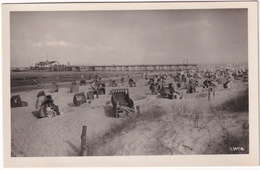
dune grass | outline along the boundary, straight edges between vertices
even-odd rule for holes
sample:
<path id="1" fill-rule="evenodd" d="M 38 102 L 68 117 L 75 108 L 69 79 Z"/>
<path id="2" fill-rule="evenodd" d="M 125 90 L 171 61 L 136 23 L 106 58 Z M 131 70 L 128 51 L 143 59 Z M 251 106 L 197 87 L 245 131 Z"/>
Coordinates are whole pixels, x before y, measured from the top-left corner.
<path id="1" fill-rule="evenodd" d="M 131 114 L 127 117 L 120 123 L 112 125 L 110 129 L 103 135 L 97 135 L 88 142 L 88 146 L 89 156 L 108 156 L 117 155 L 119 151 L 124 149 L 124 144 L 119 142 L 115 144 L 108 144 L 109 142 L 113 142 L 113 139 L 119 138 L 123 133 L 127 133 L 137 127 L 138 123 L 141 122 L 151 123 L 160 122 L 164 116 L 172 116 L 166 121 L 172 121 L 172 125 L 180 120 L 180 119 L 192 122 L 191 128 L 207 128 L 208 130 L 207 124 L 215 118 L 221 121 L 226 119 L 226 117 L 222 117 L 218 115 L 219 112 L 223 112 L 229 114 L 236 112 L 248 112 L 248 90 L 245 90 L 235 97 L 231 98 L 225 102 L 219 105 L 215 106 L 209 105 L 205 114 L 205 107 L 201 107 L 206 103 L 195 103 L 193 107 L 189 107 L 188 103 L 173 103 L 171 107 L 167 109 L 166 107 L 158 105 L 152 105 L 143 110 L 140 115 L 136 114 Z M 223 128 L 220 136 L 217 141 L 214 141 L 215 136 L 211 136 L 210 147 L 206 150 L 205 154 L 242 154 L 248 153 L 249 144 L 248 139 L 248 126 L 248 122 L 245 123 L 247 124 L 240 127 L 244 129 L 243 134 L 239 135 L 235 135 L 230 132 L 228 128 Z M 149 146 L 153 146 L 156 150 L 153 149 L 152 154 L 154 155 L 161 154 L 159 155 L 177 153 L 179 149 L 172 148 L 159 139 L 154 136 L 154 141 L 149 141 Z M 232 147 L 238 147 L 236 146 L 242 147 L 243 151 L 239 150 L 234 151 Z M 150 154 L 152 151 L 146 151 L 150 153 L 143 153 L 146 154 Z M 231 118 L 235 119 L 238 117 L 231 117 Z"/>
<path id="2" fill-rule="evenodd" d="M 230 112 L 248 112 L 249 110 L 249 102 L 248 89 L 247 89 L 243 91 L 236 97 L 231 98 L 225 102 L 216 109 L 220 110 L 226 110 Z"/>
<path id="3" fill-rule="evenodd" d="M 242 123 L 240 127 L 236 127 L 241 130 L 239 134 L 232 134 L 227 127 L 222 127 L 222 133 L 221 131 L 220 141 L 218 142 L 213 141 L 212 145 L 206 153 L 207 154 L 248 154 L 249 152 L 249 133 L 248 126 L 249 128 L 248 119 Z M 240 93 L 236 96 L 231 98 L 218 106 L 211 108 L 212 112 L 218 113 L 219 111 L 222 112 L 222 116 L 224 115 L 224 117 L 218 117 L 220 119 L 226 119 L 230 118 L 234 120 L 237 120 L 238 116 L 242 113 L 244 114 L 248 113 L 249 109 L 248 98 L 249 98 L 248 93 L 248 88 Z"/>
<path id="4" fill-rule="evenodd" d="M 161 106 L 153 106 L 141 114 L 137 115 L 134 113 L 126 118 L 120 123 L 119 124 L 115 124 L 103 135 L 97 135 L 91 139 L 88 143 L 88 150 L 89 156 L 95 156 L 100 155 L 98 149 L 99 151 L 100 146 L 102 146 L 112 139 L 115 138 L 124 132 L 125 133 L 129 132 L 132 129 L 136 127 L 137 122 L 144 121 L 150 122 L 157 121 L 161 117 L 167 113 Z M 102 155 L 109 156 L 113 155 L 117 151 L 110 146 L 102 149 Z M 119 149 L 119 146 L 116 148 Z"/>
<path id="5" fill-rule="evenodd" d="M 222 130 L 221 136 L 219 137 L 220 141 L 217 142 L 213 140 L 210 147 L 205 151 L 205 154 L 248 154 L 249 152 L 249 133 L 248 129 L 244 129 L 240 135 L 234 135 L 229 132 L 229 130 L 223 127 Z"/>

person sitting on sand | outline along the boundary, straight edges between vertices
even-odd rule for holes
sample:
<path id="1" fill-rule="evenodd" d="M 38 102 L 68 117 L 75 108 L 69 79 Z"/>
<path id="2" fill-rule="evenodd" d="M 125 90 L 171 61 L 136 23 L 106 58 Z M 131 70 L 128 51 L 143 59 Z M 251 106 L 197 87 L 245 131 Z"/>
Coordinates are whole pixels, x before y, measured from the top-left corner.
<path id="1" fill-rule="evenodd" d="M 174 87 L 172 83 L 169 83 L 168 87 L 169 89 L 169 93 L 172 94 L 176 91 L 175 90 Z"/>
<path id="2" fill-rule="evenodd" d="M 198 82 L 191 78 L 189 81 L 187 92 L 188 93 L 195 93 L 196 91 L 196 87 L 198 84 L 197 85 Z"/>
<path id="3" fill-rule="evenodd" d="M 167 98 L 169 93 L 168 89 L 164 89 L 166 88 L 162 85 L 159 91 L 160 95 L 164 98 Z M 166 90 L 167 90 L 167 91 L 166 92 Z"/>
<path id="4" fill-rule="evenodd" d="M 124 81 L 124 77 L 121 78 L 121 82 L 123 85 Z"/>
<path id="5" fill-rule="evenodd" d="M 159 88 L 158 84 L 153 82 L 152 82 L 149 88 L 150 90 L 152 95 L 154 95 L 158 94 Z"/>
<path id="6" fill-rule="evenodd" d="M 96 91 L 100 90 L 99 89 L 100 83 L 98 80 L 94 80 L 91 85 L 91 88 Z"/>
<path id="7" fill-rule="evenodd" d="M 208 88 L 211 84 L 211 80 L 207 79 L 203 82 L 203 88 Z"/>
<path id="8" fill-rule="evenodd" d="M 156 82 L 158 89 L 159 91 L 163 86 L 163 81 L 159 78 L 158 77 L 157 84 Z"/>
<path id="9" fill-rule="evenodd" d="M 183 74 L 181 77 L 181 82 L 182 82 L 186 83 L 187 79 L 185 75 Z"/>
<path id="10" fill-rule="evenodd" d="M 177 96 L 181 95 L 176 91 L 175 90 L 172 83 L 169 83 L 168 87 L 164 87 L 163 84 L 161 90 L 160 88 L 160 93 L 163 98 L 173 99 L 173 98 L 177 99 L 176 95 Z"/>

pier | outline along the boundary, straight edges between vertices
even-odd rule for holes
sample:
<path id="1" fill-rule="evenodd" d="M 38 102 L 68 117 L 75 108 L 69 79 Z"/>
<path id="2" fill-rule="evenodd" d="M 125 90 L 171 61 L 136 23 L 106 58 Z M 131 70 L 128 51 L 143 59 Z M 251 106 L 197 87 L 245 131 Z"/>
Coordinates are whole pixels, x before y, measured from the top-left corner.
<path id="1" fill-rule="evenodd" d="M 105 65 L 87 66 L 67 66 L 68 71 L 179 71 L 193 69 L 197 67 L 197 64 L 162 64 L 158 65 L 152 64 L 154 65 Z"/>

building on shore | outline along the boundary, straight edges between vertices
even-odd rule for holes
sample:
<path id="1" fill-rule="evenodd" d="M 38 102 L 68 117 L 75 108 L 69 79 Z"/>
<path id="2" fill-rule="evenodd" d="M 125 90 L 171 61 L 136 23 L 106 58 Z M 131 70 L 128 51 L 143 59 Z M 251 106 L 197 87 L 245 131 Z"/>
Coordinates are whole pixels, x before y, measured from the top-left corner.
<path id="1" fill-rule="evenodd" d="M 37 63 L 36 62 L 34 67 L 30 67 L 30 70 L 35 71 L 66 71 L 66 65 L 63 65 L 56 61 L 50 61 L 46 60 L 48 61 L 41 61 Z"/>

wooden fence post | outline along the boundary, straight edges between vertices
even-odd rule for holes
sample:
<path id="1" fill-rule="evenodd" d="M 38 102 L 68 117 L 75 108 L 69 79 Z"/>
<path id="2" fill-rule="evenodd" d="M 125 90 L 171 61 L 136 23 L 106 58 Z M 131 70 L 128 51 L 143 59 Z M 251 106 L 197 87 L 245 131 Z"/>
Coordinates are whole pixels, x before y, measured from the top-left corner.
<path id="1" fill-rule="evenodd" d="M 87 146 L 86 142 L 87 136 L 87 126 L 83 126 L 82 130 L 81 141 L 81 156 L 87 156 Z"/>

